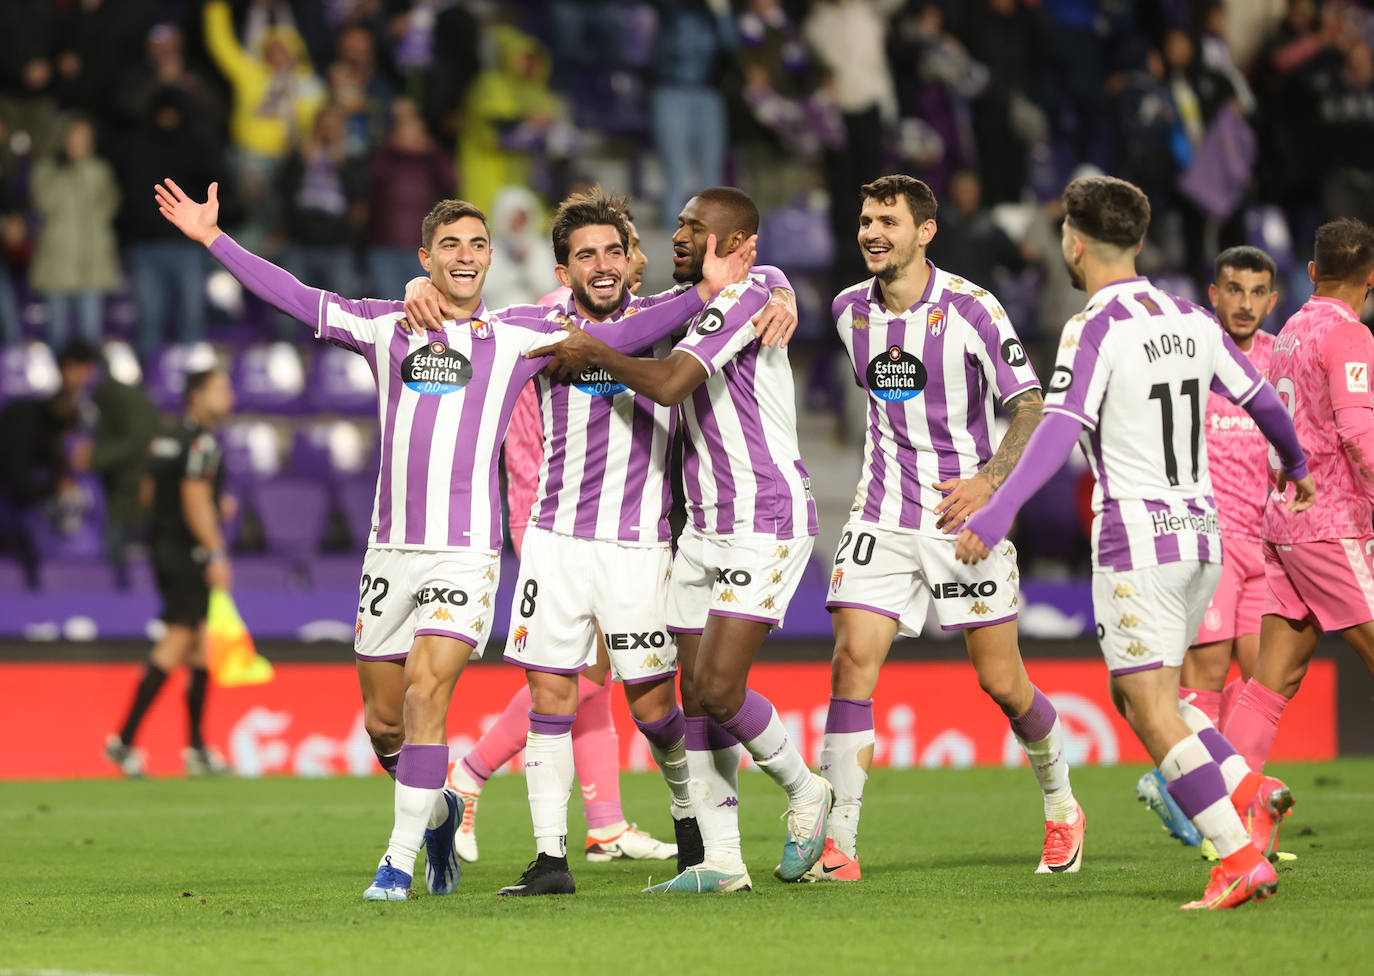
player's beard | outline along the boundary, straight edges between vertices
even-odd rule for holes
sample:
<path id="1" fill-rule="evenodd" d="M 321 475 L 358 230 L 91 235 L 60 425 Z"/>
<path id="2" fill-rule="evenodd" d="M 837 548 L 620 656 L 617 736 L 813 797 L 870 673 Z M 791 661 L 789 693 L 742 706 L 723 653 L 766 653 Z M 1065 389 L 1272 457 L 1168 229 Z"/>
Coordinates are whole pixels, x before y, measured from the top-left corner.
<path id="1" fill-rule="evenodd" d="M 887 255 L 889 261 L 875 274 L 879 281 L 885 284 L 890 284 L 900 279 L 917 267 L 922 257 L 920 245 L 913 241 L 906 249 L 899 249 L 894 245 Z"/>
<path id="2" fill-rule="evenodd" d="M 1072 284 L 1075 290 L 1086 291 L 1086 284 L 1085 279 L 1081 272 L 1072 265 L 1067 258 L 1064 258 L 1064 264 Z"/>
<path id="3" fill-rule="evenodd" d="M 1225 325 L 1225 330 L 1235 343 L 1239 344 L 1247 342 L 1261 329 L 1262 320 L 1252 318 L 1250 321 L 1238 324 L 1234 318 L 1229 318 Z"/>
<path id="4" fill-rule="evenodd" d="M 612 298 L 602 301 L 593 297 L 585 282 L 573 278 L 570 283 L 570 288 L 576 301 L 584 308 L 598 316 L 604 316 L 609 315 L 619 309 L 624 300 L 625 292 L 624 280 L 621 279 L 615 294 Z"/>
<path id="5" fill-rule="evenodd" d="M 702 280 L 702 272 L 703 260 L 702 256 L 694 254 L 690 263 L 681 269 L 675 268 L 672 274 L 673 280 L 680 284 L 695 283 Z"/>

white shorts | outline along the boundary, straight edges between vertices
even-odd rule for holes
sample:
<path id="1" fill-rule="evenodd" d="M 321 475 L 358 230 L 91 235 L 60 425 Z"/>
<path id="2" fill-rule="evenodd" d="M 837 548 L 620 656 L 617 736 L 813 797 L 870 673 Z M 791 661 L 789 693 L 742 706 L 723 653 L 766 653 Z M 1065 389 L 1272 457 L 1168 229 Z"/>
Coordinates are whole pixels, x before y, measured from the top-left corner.
<path id="1" fill-rule="evenodd" d="M 492 552 L 476 550 L 426 551 L 369 547 L 364 558 L 355 636 L 355 657 L 371 660 L 401 660 L 407 657 L 413 638 L 428 635 L 449 636 L 472 646 L 471 659 L 479 658 L 490 635 L 499 576 L 499 557 Z"/>
<path id="2" fill-rule="evenodd" d="M 1109 671 L 1115 676 L 1167 666 L 1179 667 L 1198 630 L 1223 572 L 1220 564 L 1185 561 L 1125 571 L 1094 571 L 1092 581 L 1092 595 L 1097 634 Z"/>
<path id="3" fill-rule="evenodd" d="M 987 558 L 972 566 L 955 559 L 956 536 L 883 528 L 867 522 L 851 521 L 844 526 L 831 572 L 827 609 L 851 608 L 871 611 L 897 620 L 900 635 L 919 636 L 933 600 L 937 620 L 945 631 L 985 626 L 1016 619 L 1019 600 L 1019 577 L 1014 546 L 1007 541 L 992 550 Z"/>
<path id="4" fill-rule="evenodd" d="M 705 536 L 690 528 L 683 531 L 673 563 L 667 615 L 668 628 L 675 633 L 702 634 L 708 615 L 735 617 L 769 624 L 773 628 L 781 628 L 786 609 L 799 584 L 814 546 L 814 536 L 783 540 L 768 536 L 739 535 L 726 537 Z"/>
<path id="5" fill-rule="evenodd" d="M 677 651 L 664 623 L 671 558 L 668 546 L 631 546 L 612 541 L 575 538 L 531 526 L 525 533 L 517 585 L 512 599 L 511 628 L 504 659 L 528 670 L 575 675 L 595 663 L 597 652 L 595 633 L 599 624 L 616 678 L 626 683 L 648 682 L 676 673 Z"/>

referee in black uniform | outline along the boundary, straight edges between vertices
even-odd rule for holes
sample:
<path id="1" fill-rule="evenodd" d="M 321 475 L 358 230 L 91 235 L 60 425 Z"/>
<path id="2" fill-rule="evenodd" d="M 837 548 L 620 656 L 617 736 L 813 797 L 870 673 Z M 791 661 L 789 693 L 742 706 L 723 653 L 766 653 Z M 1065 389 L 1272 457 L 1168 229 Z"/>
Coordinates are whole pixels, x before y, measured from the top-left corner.
<path id="1" fill-rule="evenodd" d="M 208 682 L 205 627 L 210 587 L 231 588 L 232 577 L 221 527 L 220 497 L 224 477 L 221 447 L 215 435 L 233 408 L 234 396 L 227 374 L 218 368 L 187 375 L 185 415 L 149 445 L 149 477 L 152 489 L 151 548 L 157 584 L 163 601 L 164 634 L 153 648 L 120 733 L 107 736 L 105 754 L 129 776 L 144 775 L 143 755 L 132 744 L 144 715 L 172 671 L 184 663 L 191 669 L 186 695 L 190 732 L 183 758 L 188 776 L 227 772 L 225 759 L 202 741 L 202 722 Z"/>

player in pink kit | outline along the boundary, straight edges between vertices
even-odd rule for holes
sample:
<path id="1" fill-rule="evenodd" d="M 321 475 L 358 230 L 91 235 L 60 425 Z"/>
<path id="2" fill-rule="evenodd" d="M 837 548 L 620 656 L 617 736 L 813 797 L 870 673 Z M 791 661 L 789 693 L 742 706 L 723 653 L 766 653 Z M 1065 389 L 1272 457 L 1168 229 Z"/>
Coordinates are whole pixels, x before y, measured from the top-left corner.
<path id="1" fill-rule="evenodd" d="M 1265 589 L 1264 565 L 1259 531 L 1260 517 L 1268 487 L 1267 441 L 1244 409 L 1213 391 L 1208 398 L 1205 420 L 1206 448 L 1225 554 L 1221 578 L 1194 642 L 1182 664 L 1180 695 L 1188 699 L 1219 729 L 1252 671 L 1258 651 L 1260 623 Z M 1223 251 L 1214 262 L 1214 281 L 1208 295 L 1220 325 L 1261 374 L 1268 368 L 1274 338 L 1260 329 L 1278 300 L 1274 259 L 1258 248 L 1240 245 Z M 1203 840 L 1191 822 L 1171 800 L 1158 769 L 1146 773 L 1137 784 L 1137 795 L 1162 818 L 1171 834 L 1193 847 Z M 1225 686 L 1233 653 L 1239 664 L 1242 678 Z"/>
<path id="2" fill-rule="evenodd" d="M 1374 229 L 1355 219 L 1340 219 L 1319 227 L 1309 274 L 1316 287 L 1313 297 L 1285 324 L 1276 341 L 1268 375 L 1288 408 L 1322 493 L 1318 505 L 1297 514 L 1284 505 L 1286 483 L 1281 474 L 1265 506 L 1262 527 L 1267 585 L 1258 661 L 1223 729 L 1256 773 L 1262 770 L 1285 706 L 1298 689 L 1322 631 L 1338 631 L 1374 673 L 1374 537 L 1371 533 L 1371 514 L 1374 509 L 1374 407 L 1369 376 L 1374 367 L 1374 340 L 1358 315 L 1374 282 Z M 1292 802 L 1282 794 L 1275 803 Z"/>
<path id="3" fill-rule="evenodd" d="M 1277 889 L 1277 876 L 1240 817 L 1253 806 L 1260 780 L 1200 710 L 1178 698 L 1179 668 L 1220 578 L 1221 541 L 1202 436 L 1202 396 L 1210 389 L 1243 406 L 1278 452 L 1274 462 L 1296 486 L 1291 510 L 1310 508 L 1316 491 L 1293 426 L 1278 395 L 1205 310 L 1162 291 L 1135 273 L 1135 260 L 1149 222 L 1150 202 L 1134 184 L 1105 176 L 1072 181 L 1062 195 L 1066 214 L 1060 247 L 1074 284 L 1092 294 L 1086 309 L 1066 324 L 1045 401 L 1043 418 L 1014 471 L 959 535 L 958 558 L 976 563 L 1007 534 L 1015 511 L 1057 471 L 1079 440 L 1097 479 L 1093 497 L 1094 611 L 1114 702 L 1161 770 L 1169 793 L 1221 856 L 1202 898 L 1182 906 L 1187 909 L 1220 909 L 1267 897 Z"/>

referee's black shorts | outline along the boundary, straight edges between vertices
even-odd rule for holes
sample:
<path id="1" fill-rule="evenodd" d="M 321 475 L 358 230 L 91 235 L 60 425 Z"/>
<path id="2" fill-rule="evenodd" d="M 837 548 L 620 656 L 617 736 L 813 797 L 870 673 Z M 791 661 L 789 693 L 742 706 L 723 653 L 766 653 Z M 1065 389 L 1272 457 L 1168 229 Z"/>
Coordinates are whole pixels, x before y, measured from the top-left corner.
<path id="1" fill-rule="evenodd" d="M 166 623 L 195 628 L 207 618 L 209 590 L 205 580 L 206 561 L 202 555 L 199 559 L 192 548 L 180 543 L 154 541 L 152 546 L 153 566 L 157 585 L 163 604 L 161 619 Z"/>

